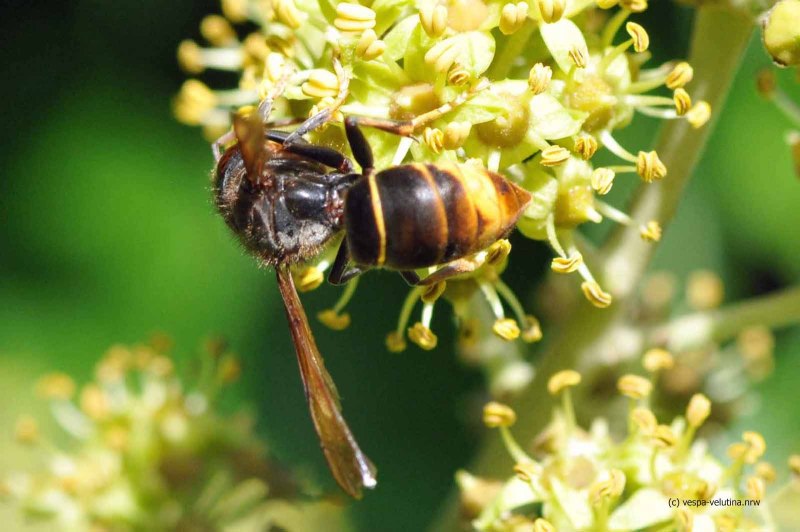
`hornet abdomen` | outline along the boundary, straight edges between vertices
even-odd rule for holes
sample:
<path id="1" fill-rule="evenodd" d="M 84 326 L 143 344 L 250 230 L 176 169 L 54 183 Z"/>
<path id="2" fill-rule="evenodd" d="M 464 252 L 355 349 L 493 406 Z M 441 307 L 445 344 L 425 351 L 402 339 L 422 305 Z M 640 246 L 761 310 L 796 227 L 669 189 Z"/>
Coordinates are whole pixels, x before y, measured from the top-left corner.
<path id="1" fill-rule="evenodd" d="M 509 233 L 531 199 L 531 194 L 499 175 L 476 166 L 446 163 L 442 164 L 411 164 L 392 167 L 360 180 L 347 193 L 345 200 L 345 220 L 348 247 L 354 262 L 361 265 L 378 266 L 400 270 L 410 270 L 446 263 L 482 250 Z"/>

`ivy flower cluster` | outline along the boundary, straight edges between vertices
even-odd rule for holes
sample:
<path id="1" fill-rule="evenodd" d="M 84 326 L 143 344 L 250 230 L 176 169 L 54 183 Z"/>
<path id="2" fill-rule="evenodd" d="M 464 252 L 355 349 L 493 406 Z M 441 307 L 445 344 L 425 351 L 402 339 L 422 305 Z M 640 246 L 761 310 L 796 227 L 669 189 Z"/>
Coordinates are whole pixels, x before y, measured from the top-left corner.
<path id="1" fill-rule="evenodd" d="M 198 381 L 187 385 L 175 374 L 173 361 L 162 348 L 147 346 L 113 346 L 96 366 L 94 380 L 79 388 L 67 374 L 57 373 L 44 376 L 37 385 L 37 393 L 50 403 L 53 417 L 64 434 L 51 440 L 40 428 L 40 423 L 30 416 L 19 419 L 14 433 L 18 442 L 27 447 L 41 467 L 34 471 L 12 473 L 2 481 L 3 494 L 29 521 L 59 530 L 212 530 L 315 529 L 322 523 L 344 523 L 344 515 L 333 504 L 304 502 L 301 486 L 295 478 L 267 454 L 267 449 L 252 431 L 253 418 L 244 414 L 229 416 L 218 411 L 217 402 L 222 387 L 236 379 L 240 371 L 237 358 L 213 343 L 204 355 Z M 65 437 L 73 444 L 58 445 Z"/>
<path id="2" fill-rule="evenodd" d="M 616 134 L 639 114 L 667 120 L 686 120 L 694 127 L 702 127 L 711 114 L 707 102 L 693 101 L 687 89 L 693 77 L 692 66 L 680 60 L 648 68 L 650 39 L 646 29 L 632 19 L 648 8 L 647 0 L 440 0 L 378 0 L 365 4 L 327 0 L 222 0 L 222 15 L 208 15 L 199 28 L 206 45 L 188 40 L 179 45 L 178 60 L 189 73 L 200 75 L 206 70 L 229 71 L 238 75 L 238 88 L 212 89 L 196 78 L 186 82 L 173 103 L 177 118 L 188 124 L 202 126 L 211 139 L 228 130 L 231 111 L 267 99 L 272 101 L 274 127 L 287 126 L 327 109 L 332 120 L 309 134 L 309 140 L 347 152 L 341 121 L 346 114 L 409 121 L 414 132 L 407 138 L 376 130 L 366 131 L 378 168 L 410 161 L 443 162 L 478 165 L 502 174 L 533 194 L 533 200 L 517 224 L 524 236 L 549 243 L 555 254 L 551 267 L 556 273 L 578 273 L 585 298 L 599 308 L 610 306 L 614 297 L 603 289 L 583 255 L 575 232 L 584 224 L 609 220 L 638 228 L 644 241 L 658 242 L 662 233 L 658 220 L 635 220 L 603 199 L 618 178 L 630 175 L 648 185 L 669 176 L 657 153 L 644 146 L 623 146 Z M 426 289 L 412 289 L 402 307 L 396 329 L 387 336 L 387 347 L 395 352 L 405 348 L 407 338 L 424 349 L 433 349 L 438 341 L 430 326 L 435 301 L 443 296 L 450 301 L 463 328 L 471 319 L 468 300 L 475 292 L 483 295 L 494 318 L 493 333 L 506 340 L 537 341 L 541 336 L 537 320 L 524 311 L 517 298 L 499 277 L 511 246 L 504 241 L 472 258 L 484 266 L 460 279 Z M 315 289 L 333 260 L 325 253 L 318 262 L 296 271 L 299 288 Z M 319 318 L 333 328 L 345 328 L 351 320 L 345 309 L 356 287 L 352 282 L 339 301 Z M 611 152 L 617 163 L 598 167 L 591 161 L 600 148 Z M 419 302 L 422 306 L 419 320 L 410 318 Z"/>
<path id="3" fill-rule="evenodd" d="M 634 374 L 624 375 L 617 380 L 618 392 L 628 400 L 627 433 L 622 439 L 612 438 L 606 419 L 596 418 L 587 431 L 577 424 L 570 390 L 581 383 L 581 375 L 571 369 L 554 374 L 548 383 L 548 392 L 560 398 L 560 405 L 554 409 L 552 422 L 532 444 L 533 451 L 530 455 L 516 440 L 511 431 L 517 415 L 509 406 L 490 402 L 484 409 L 484 424 L 499 430 L 509 454 L 515 462 L 513 477 L 504 482 L 477 477 L 463 471 L 457 474 L 464 514 L 471 518 L 474 529 L 490 531 L 620 531 L 643 530 L 683 531 L 788 530 L 797 525 L 791 516 L 800 500 L 800 456 L 792 456 L 789 461 L 791 477 L 782 487 L 769 488 L 779 475 L 775 467 L 762 459 L 767 446 L 760 433 L 748 431 L 727 447 L 727 459 L 719 460 L 710 453 L 706 441 L 696 438 L 697 432 L 711 415 L 712 403 L 703 393 L 692 396 L 683 414 L 669 423 L 659 422 L 649 403 L 655 384 L 653 378 Z M 666 358 L 650 353 L 642 361 L 650 371 Z"/>

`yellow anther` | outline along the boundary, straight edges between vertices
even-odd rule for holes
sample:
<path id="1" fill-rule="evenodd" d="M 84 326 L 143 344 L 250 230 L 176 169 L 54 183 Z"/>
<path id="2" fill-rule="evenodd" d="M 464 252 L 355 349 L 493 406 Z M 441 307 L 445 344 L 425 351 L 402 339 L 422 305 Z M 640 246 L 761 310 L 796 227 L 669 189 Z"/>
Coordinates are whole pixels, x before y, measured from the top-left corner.
<path id="1" fill-rule="evenodd" d="M 597 6 L 602 9 L 609 9 L 617 5 L 619 1 L 620 0 L 597 0 Z"/>
<path id="2" fill-rule="evenodd" d="M 521 337 L 524 342 L 533 343 L 540 341 L 543 336 L 541 326 L 538 319 L 531 315 L 526 315 L 525 318 L 524 328 L 521 334 Z"/>
<path id="3" fill-rule="evenodd" d="M 385 342 L 387 349 L 391 352 L 397 353 L 401 352 L 405 350 L 407 346 L 404 336 L 396 331 L 393 331 L 387 335 Z"/>
<path id="4" fill-rule="evenodd" d="M 655 415 L 650 409 L 642 407 L 637 407 L 631 411 L 630 418 L 631 420 L 642 434 L 649 436 L 653 434 L 658 424 Z"/>
<path id="5" fill-rule="evenodd" d="M 693 67 L 687 62 L 679 62 L 666 77 L 665 85 L 671 90 L 675 90 L 683 87 L 691 81 L 693 77 Z"/>
<path id="6" fill-rule="evenodd" d="M 416 322 L 412 327 L 408 329 L 408 335 L 409 339 L 421 348 L 425 350 L 431 350 L 436 347 L 438 340 L 437 336 L 427 327 L 420 322 Z"/>
<path id="7" fill-rule="evenodd" d="M 800 476 L 800 455 L 794 454 L 789 457 L 788 462 L 789 467 L 793 475 Z"/>
<path id="8" fill-rule="evenodd" d="M 650 221 L 640 227 L 640 235 L 642 239 L 648 242 L 656 242 L 660 241 L 662 234 L 662 229 L 660 225 L 657 221 Z"/>
<path id="9" fill-rule="evenodd" d="M 82 388 L 80 395 L 80 404 L 81 410 L 91 418 L 97 420 L 105 418 L 108 414 L 110 409 L 109 398 L 101 388 L 95 384 L 88 384 Z"/>
<path id="10" fill-rule="evenodd" d="M 693 105 L 691 109 L 685 115 L 691 126 L 697 129 L 705 125 L 711 117 L 711 108 L 709 103 L 705 101 L 699 101 Z"/>
<path id="11" fill-rule="evenodd" d="M 765 483 L 769 484 L 775 481 L 777 477 L 777 472 L 773 466 L 770 463 L 761 461 L 757 463 L 755 467 L 755 472 L 758 477 L 764 480 Z"/>
<path id="12" fill-rule="evenodd" d="M 648 379 L 634 374 L 626 374 L 619 378 L 617 382 L 617 387 L 620 393 L 626 396 L 637 400 L 649 396 L 652 391 L 653 385 Z"/>
<path id="13" fill-rule="evenodd" d="M 17 420 L 14 431 L 15 440 L 19 443 L 25 445 L 32 445 L 38 443 L 40 434 L 37 421 L 33 417 L 27 416 L 23 416 Z"/>
<path id="14" fill-rule="evenodd" d="M 588 50 L 583 46 L 577 46 L 570 49 L 568 53 L 570 58 L 573 62 L 577 68 L 585 68 L 587 64 L 588 58 Z"/>
<path id="15" fill-rule="evenodd" d="M 435 283 L 431 285 L 426 286 L 421 296 L 421 300 L 425 303 L 432 303 L 436 301 L 442 294 L 446 288 L 446 281 L 441 281 Z"/>
<path id="16" fill-rule="evenodd" d="M 273 52 L 267 55 L 265 62 L 265 71 L 264 69 L 265 76 L 270 82 L 274 83 L 280 80 L 283 75 L 284 75 L 286 66 L 286 58 L 281 53 Z"/>
<path id="17" fill-rule="evenodd" d="M 639 13 L 644 11 L 648 8 L 648 4 L 647 0 L 620 0 L 619 2 L 620 6 L 630 11 L 635 13 Z"/>
<path id="18" fill-rule="evenodd" d="M 502 33 L 506 35 L 509 35 L 519 30 L 523 25 L 527 19 L 528 11 L 528 4 L 525 2 L 521 2 L 517 3 L 508 3 L 504 5 L 501 11 L 501 17 L 499 23 L 499 28 Z"/>
<path id="19" fill-rule="evenodd" d="M 293 29 L 299 29 L 305 19 L 306 15 L 299 10 L 293 0 L 272 0 L 277 20 Z"/>
<path id="20" fill-rule="evenodd" d="M 444 5 L 434 4 L 429 3 L 420 8 L 419 15 L 420 22 L 423 29 L 430 37 L 437 37 L 443 34 L 447 27 L 448 11 Z"/>
<path id="21" fill-rule="evenodd" d="M 356 54 L 364 60 L 366 61 L 370 61 L 379 57 L 383 54 L 386 48 L 385 42 L 377 38 L 377 35 L 373 29 L 368 29 L 360 37 L 356 47 Z"/>
<path id="22" fill-rule="evenodd" d="M 340 314 L 333 309 L 327 309 L 318 313 L 317 316 L 318 320 L 332 330 L 339 331 L 346 329 L 351 324 L 351 318 L 349 314 L 345 312 Z"/>
<path id="23" fill-rule="evenodd" d="M 560 20 L 562 17 L 566 8 L 566 0 L 537 0 L 537 5 L 541 20 L 547 23 L 554 23 Z"/>
<path id="24" fill-rule="evenodd" d="M 324 274 L 322 270 L 316 266 L 311 265 L 306 267 L 302 270 L 294 274 L 294 279 L 299 292 L 308 292 L 316 289 L 324 282 Z"/>
<path id="25" fill-rule="evenodd" d="M 556 396 L 564 389 L 576 386 L 581 382 L 581 375 L 577 371 L 571 370 L 563 370 L 552 375 L 548 381 L 547 386 L 548 392 L 552 395 Z"/>
<path id="26" fill-rule="evenodd" d="M 646 152 L 640 151 L 637 158 L 636 165 L 637 172 L 645 182 L 649 183 L 664 178 L 667 174 L 667 169 L 660 159 L 655 151 Z"/>
<path id="27" fill-rule="evenodd" d="M 232 22 L 237 23 L 243 22 L 247 19 L 248 11 L 248 0 L 222 0 L 221 3 L 222 11 L 225 17 Z"/>
<path id="28" fill-rule="evenodd" d="M 745 455 L 747 452 L 747 444 L 740 442 L 734 442 L 728 446 L 726 452 L 729 457 L 733 460 L 738 461 L 743 460 Z"/>
<path id="29" fill-rule="evenodd" d="M 686 414 L 686 418 L 689 425 L 696 428 L 702 425 L 709 416 L 711 412 L 711 401 L 703 394 L 698 393 L 692 396 L 687 407 Z"/>
<path id="30" fill-rule="evenodd" d="M 551 145 L 541 151 L 541 163 L 543 166 L 550 167 L 558 166 L 566 162 L 570 157 L 570 151 L 563 147 L 556 145 Z"/>
<path id="31" fill-rule="evenodd" d="M 524 482 L 531 483 L 535 481 L 543 472 L 542 466 L 534 462 L 521 462 L 514 465 L 513 471 L 517 477 Z"/>
<path id="32" fill-rule="evenodd" d="M 587 300 L 593 305 L 598 308 L 607 308 L 613 301 L 613 297 L 608 293 L 603 291 L 599 284 L 594 281 L 586 281 L 581 284 L 581 288 Z"/>
<path id="33" fill-rule="evenodd" d="M 766 451 L 766 443 L 763 437 L 760 433 L 753 431 L 747 431 L 743 433 L 742 438 L 747 447 L 747 450 L 744 456 L 745 462 L 752 464 L 756 463 Z"/>
<path id="34" fill-rule="evenodd" d="M 644 27 L 634 22 L 626 22 L 626 31 L 632 37 L 634 50 L 638 53 L 645 52 L 649 47 L 650 41 L 649 36 Z"/>
<path id="35" fill-rule="evenodd" d="M 746 492 L 749 499 L 757 500 L 761 501 L 764 497 L 766 489 L 766 484 L 764 480 L 756 476 L 749 476 L 746 481 Z"/>
<path id="36" fill-rule="evenodd" d="M 553 73 L 551 68 L 541 63 L 537 63 L 529 70 L 528 85 L 533 94 L 537 95 L 545 92 L 548 88 L 552 79 Z"/>
<path id="37" fill-rule="evenodd" d="M 677 437 L 669 425 L 658 425 L 655 429 L 651 437 L 654 445 L 659 448 L 665 449 L 670 448 L 675 446 L 678 440 Z"/>
<path id="38" fill-rule="evenodd" d="M 206 68 L 202 60 L 202 50 L 198 44 L 191 40 L 184 40 L 179 44 L 177 53 L 178 63 L 182 69 L 191 74 L 199 74 Z"/>
<path id="39" fill-rule="evenodd" d="M 328 70 L 320 69 L 314 69 L 311 73 L 307 81 L 301 85 L 301 89 L 303 93 L 310 97 L 324 98 L 325 97 L 334 97 L 338 94 L 339 86 L 339 81 L 336 75 Z"/>
<path id="40" fill-rule="evenodd" d="M 687 91 L 683 88 L 679 88 L 674 91 L 673 97 L 673 101 L 675 106 L 676 112 L 679 116 L 683 116 L 691 109 L 692 103 L 691 98 Z"/>
<path id="41" fill-rule="evenodd" d="M 551 262 L 551 268 L 554 272 L 566 274 L 576 271 L 583 263 L 583 256 L 577 251 L 567 257 L 555 257 Z"/>
<path id="42" fill-rule="evenodd" d="M 598 142 L 592 135 L 580 135 L 575 141 L 574 150 L 585 160 L 591 159 L 598 149 Z"/>
<path id="43" fill-rule="evenodd" d="M 607 479 L 596 482 L 589 488 L 589 500 L 595 506 L 599 506 L 609 499 L 613 499 L 619 497 L 624 490 L 626 478 L 623 472 L 616 469 L 609 470 L 609 475 Z"/>
<path id="44" fill-rule="evenodd" d="M 444 139 L 444 133 L 440 129 L 427 127 L 424 131 L 422 137 L 424 144 L 428 146 L 433 152 L 438 153 L 442 151 Z"/>
<path id="45" fill-rule="evenodd" d="M 720 277 L 711 271 L 705 270 L 700 270 L 692 273 L 687 282 L 686 294 L 689 305 L 694 309 L 699 310 L 709 310 L 717 307 L 723 302 L 724 296 L 724 285 Z"/>
<path id="46" fill-rule="evenodd" d="M 678 526 L 678 532 L 693 532 L 694 528 L 694 514 L 690 511 L 684 508 L 678 508 L 676 518 Z"/>
<path id="47" fill-rule="evenodd" d="M 236 32 L 227 20 L 223 17 L 219 15 L 207 15 L 201 22 L 200 27 L 200 31 L 204 38 L 210 43 L 215 46 L 223 46 L 228 45 L 237 40 Z"/>
<path id="48" fill-rule="evenodd" d="M 443 146 L 445 149 L 452 150 L 456 149 L 462 146 L 470 134 L 472 125 L 468 122 L 464 121 L 465 122 L 451 122 L 445 127 L 444 132 Z"/>
<path id="49" fill-rule="evenodd" d="M 651 348 L 643 355 L 643 367 L 649 372 L 654 373 L 674 367 L 674 358 L 670 352 L 661 348 Z"/>
<path id="50" fill-rule="evenodd" d="M 488 249 L 487 247 L 486 263 L 491 266 L 496 267 L 500 265 L 508 256 L 511 250 L 511 243 L 506 239 L 501 239 L 492 244 Z"/>
<path id="51" fill-rule="evenodd" d="M 67 400 L 71 399 L 75 392 L 75 383 L 71 377 L 64 373 L 51 373 L 40 378 L 36 385 L 36 391 L 38 395 L 44 398 L 51 399 Z"/>
<path id="52" fill-rule="evenodd" d="M 351 33 L 359 33 L 372 28 L 376 25 L 376 15 L 374 11 L 368 7 L 356 3 L 342 2 L 336 5 L 336 11 L 337 17 L 334 21 L 334 26 L 342 32 Z"/>
<path id="53" fill-rule="evenodd" d="M 471 75 L 469 71 L 462 66 L 455 62 L 450 69 L 448 73 L 448 84 L 452 85 L 457 86 L 465 85 L 471 79 Z"/>
<path id="54" fill-rule="evenodd" d="M 506 405 L 501 403 L 492 401 L 485 405 L 483 411 L 483 421 L 486 426 L 490 428 L 509 427 L 513 425 L 516 421 L 516 415 L 513 409 Z"/>
<path id="55" fill-rule="evenodd" d="M 534 521 L 533 528 L 533 532 L 556 532 L 556 528 L 550 522 L 543 518 L 538 518 Z"/>
<path id="56" fill-rule="evenodd" d="M 520 336 L 521 332 L 519 326 L 515 320 L 510 318 L 503 318 L 495 320 L 492 329 L 495 335 L 505 340 L 510 341 L 516 340 Z"/>
<path id="57" fill-rule="evenodd" d="M 603 195 L 608 194 L 612 187 L 616 175 L 614 171 L 609 168 L 605 168 L 601 167 L 594 170 L 591 177 L 591 183 L 592 187 L 598 194 Z"/>

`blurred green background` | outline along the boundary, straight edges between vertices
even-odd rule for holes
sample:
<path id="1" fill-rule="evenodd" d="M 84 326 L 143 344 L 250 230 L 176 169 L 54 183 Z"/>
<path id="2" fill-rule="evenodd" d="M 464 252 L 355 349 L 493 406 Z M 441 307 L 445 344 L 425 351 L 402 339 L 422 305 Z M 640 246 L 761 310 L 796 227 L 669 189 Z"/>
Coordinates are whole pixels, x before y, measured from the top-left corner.
<path id="1" fill-rule="evenodd" d="M 96 359 L 112 344 L 140 342 L 157 330 L 175 338 L 179 357 L 188 367 L 204 337 L 222 333 L 244 360 L 244 377 L 234 393 L 259 411 L 259 427 L 281 459 L 314 472 L 324 485 L 331 487 L 306 408 L 290 340 L 271 272 L 261 270 L 237 246 L 212 208 L 209 195 L 210 149 L 198 131 L 175 123 L 169 104 L 185 77 L 176 67 L 175 48 L 182 38 L 195 37 L 202 15 L 219 11 L 216 1 L 107 2 L 87 0 L 43 3 L 3 2 L 0 23 L 3 37 L 0 211 L 0 421 L 4 427 L 0 450 L 2 469 L 25 462 L 25 454 L 13 447 L 9 430 L 17 413 L 31 410 L 34 377 L 44 371 L 61 370 L 86 380 Z M 365 277 L 350 310 L 354 324 L 345 332 L 331 332 L 314 322 L 317 339 L 343 397 L 346 415 L 363 448 L 379 466 L 380 486 L 353 509 L 359 530 L 419 530 L 428 522 L 452 484 L 453 471 L 467 463 L 481 435 L 468 406 L 481 391 L 482 374 L 458 364 L 451 346 L 453 334 L 445 304 L 434 319 L 441 346 L 431 353 L 412 347 L 398 356 L 384 350 L 384 336 L 394 325 L 405 288 L 399 276 L 376 271 Z M 727 280 L 727 300 L 763 293 L 797 280 L 800 270 L 800 190 L 783 137 L 789 122 L 754 92 L 754 74 L 768 63 L 755 38 L 709 149 L 658 254 L 658 265 L 682 275 L 700 267 L 715 269 Z M 800 418 L 792 407 L 800 380 L 800 334 L 796 331 L 779 335 L 777 372 L 760 386 L 764 400 L 741 425 L 763 430 L 775 462 L 800 449 Z M 685 56 L 691 13 L 668 2 L 657 2 L 645 18 L 657 59 Z M 507 281 L 522 294 L 530 295 L 551 256 L 545 246 L 516 238 Z M 631 146 L 644 148 L 659 124 L 639 118 L 621 137 Z M 332 303 L 338 292 L 329 286 L 303 297 L 310 316 Z M 630 191 L 617 190 L 614 200 L 620 206 Z M 784 87 L 794 83 L 790 75 L 783 75 Z"/>

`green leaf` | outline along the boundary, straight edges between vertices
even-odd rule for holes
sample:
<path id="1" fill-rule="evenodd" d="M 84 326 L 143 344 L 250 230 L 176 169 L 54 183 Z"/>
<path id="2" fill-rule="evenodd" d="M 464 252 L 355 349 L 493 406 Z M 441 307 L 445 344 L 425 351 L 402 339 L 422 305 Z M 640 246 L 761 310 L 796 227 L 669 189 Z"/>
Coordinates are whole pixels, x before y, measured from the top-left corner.
<path id="1" fill-rule="evenodd" d="M 546 93 L 533 96 L 530 103 L 530 127 L 535 134 L 544 139 L 559 139 L 569 137 L 578 133 L 583 122 L 576 118 L 554 97 Z"/>
<path id="2" fill-rule="evenodd" d="M 381 35 L 399 19 L 404 10 L 413 6 L 413 2 L 409 0 L 375 0 L 370 7 L 376 14 L 376 26 L 374 29 L 377 35 Z"/>

